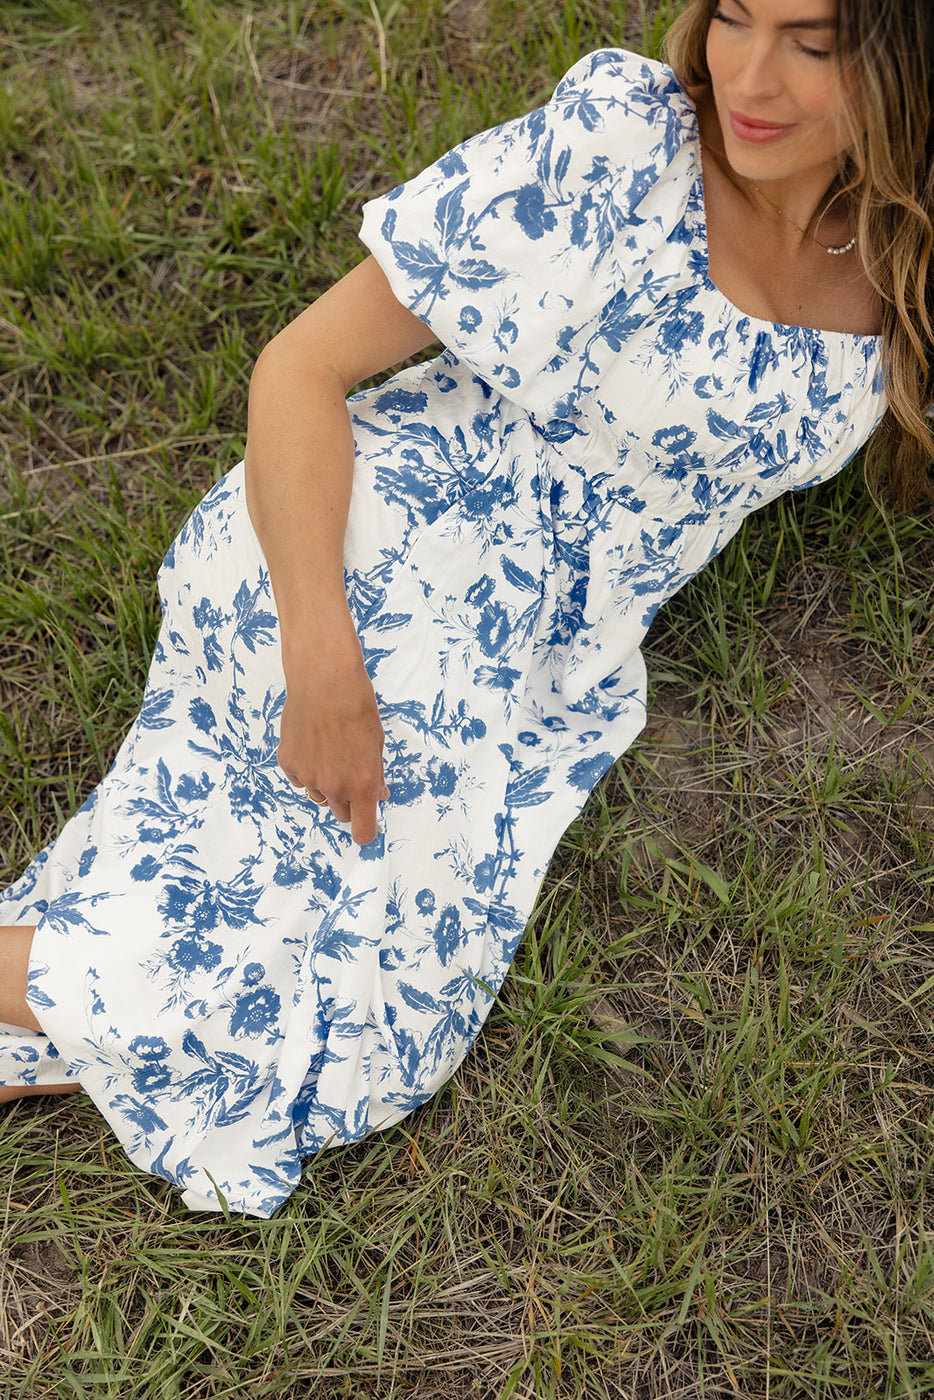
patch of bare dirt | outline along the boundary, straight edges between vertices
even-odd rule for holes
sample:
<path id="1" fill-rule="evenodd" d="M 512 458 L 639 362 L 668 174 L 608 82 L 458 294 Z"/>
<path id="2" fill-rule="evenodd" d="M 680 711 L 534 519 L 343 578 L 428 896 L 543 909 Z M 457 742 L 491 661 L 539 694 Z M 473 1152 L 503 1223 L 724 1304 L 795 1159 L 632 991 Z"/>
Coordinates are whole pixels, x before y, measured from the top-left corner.
<path id="1" fill-rule="evenodd" d="M 902 786 L 916 823 L 934 829 L 934 731 L 897 716 L 899 697 L 892 685 L 880 679 L 872 664 L 842 645 L 826 644 L 818 647 L 789 640 L 778 642 L 774 657 L 775 674 L 789 682 L 785 693 L 765 714 L 760 726 L 752 726 L 734 743 L 732 753 L 718 755 L 721 777 L 724 762 L 750 768 L 759 763 L 796 771 L 806 767 L 818 772 L 832 758 L 846 769 Z M 710 724 L 708 716 L 691 709 L 677 692 L 665 686 L 659 692 L 642 742 L 652 767 L 677 794 L 679 807 L 702 825 L 712 793 L 713 765 L 709 750 Z"/>
<path id="2" fill-rule="evenodd" d="M 73 1303 L 77 1288 L 77 1274 L 71 1263 L 53 1240 L 36 1240 L 0 1252 L 0 1353 L 8 1362 L 30 1360 L 42 1351 L 55 1314 Z"/>
<path id="3" fill-rule="evenodd" d="M 339 53 L 330 54 L 320 38 L 309 37 L 288 50 L 273 51 L 264 57 L 261 75 L 263 90 L 277 127 L 287 122 L 295 129 L 331 136 L 336 118 L 350 105 L 358 103 L 362 98 L 379 96 L 379 79 L 370 61 L 366 46 L 360 38 L 340 45 Z"/>

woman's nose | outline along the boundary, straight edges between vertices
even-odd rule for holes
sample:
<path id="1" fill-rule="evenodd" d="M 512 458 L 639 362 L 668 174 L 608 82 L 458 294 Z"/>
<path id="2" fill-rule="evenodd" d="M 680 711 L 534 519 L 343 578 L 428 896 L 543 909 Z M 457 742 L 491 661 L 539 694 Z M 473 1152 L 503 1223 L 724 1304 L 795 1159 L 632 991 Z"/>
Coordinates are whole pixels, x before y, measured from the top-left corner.
<path id="1" fill-rule="evenodd" d="M 783 88 L 780 60 L 772 45 L 768 42 L 755 43 L 749 47 L 735 82 L 736 93 L 749 100 L 769 98 L 777 96 Z"/>

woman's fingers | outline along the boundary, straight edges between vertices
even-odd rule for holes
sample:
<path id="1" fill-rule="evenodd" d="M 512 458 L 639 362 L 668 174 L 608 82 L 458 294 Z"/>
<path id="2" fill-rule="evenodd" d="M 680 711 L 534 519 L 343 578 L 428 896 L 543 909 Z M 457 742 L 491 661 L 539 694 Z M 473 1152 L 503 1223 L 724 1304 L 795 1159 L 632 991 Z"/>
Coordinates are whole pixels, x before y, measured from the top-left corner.
<path id="1" fill-rule="evenodd" d="M 280 754 L 280 764 L 287 779 L 294 787 L 303 789 L 309 803 L 328 806 L 337 822 L 350 825 L 353 840 L 359 844 L 367 844 L 375 838 L 378 828 L 378 804 L 390 797 L 383 773 L 380 749 L 371 736 L 368 744 L 362 742 L 341 756 L 329 751 L 325 757 L 316 758 L 291 755 L 283 762 Z"/>
<path id="2" fill-rule="evenodd" d="M 387 799 L 390 792 L 383 782 L 376 796 L 359 798 L 354 801 L 333 797 L 328 797 L 318 789 L 306 787 L 305 791 L 310 800 L 317 805 L 327 805 L 338 822 L 344 824 L 350 824 L 352 839 L 358 844 L 365 845 L 374 839 L 378 832 L 378 802 Z"/>
<path id="3" fill-rule="evenodd" d="M 329 807 L 334 817 L 339 823 L 351 825 L 352 839 L 358 844 L 365 845 L 374 839 L 378 831 L 378 803 L 389 798 L 389 789 L 382 779 L 374 795 L 361 796 L 353 800 L 328 795 L 320 789 L 311 785 L 303 785 L 297 777 L 287 773 L 286 777 L 295 786 L 303 786 L 308 799 L 318 806 L 325 805 Z"/>
<path id="4" fill-rule="evenodd" d="M 330 798 L 322 791 L 316 787 L 305 785 L 304 790 L 310 801 L 318 805 L 327 805 L 338 822 L 351 825 L 352 839 L 358 844 L 365 845 L 374 839 L 378 832 L 378 802 L 388 799 L 389 790 L 383 779 L 375 798 L 360 798 L 354 802 L 337 798 Z M 289 781 L 295 786 L 302 786 L 301 781 L 296 775 L 285 774 Z"/>
<path id="5" fill-rule="evenodd" d="M 372 684 L 359 658 L 350 666 L 331 670 L 326 686 L 315 666 L 302 669 L 294 662 L 282 716 L 278 757 L 283 772 L 293 785 L 303 788 L 310 802 L 327 805 L 338 822 L 350 825 L 353 841 L 367 845 L 377 835 L 379 802 L 388 796 L 382 767 L 383 731 Z"/>
<path id="6" fill-rule="evenodd" d="M 367 845 L 376 838 L 378 831 L 378 811 L 375 803 L 363 807 L 357 806 L 350 809 L 348 818 L 351 824 L 351 835 L 354 842 L 362 846 Z"/>

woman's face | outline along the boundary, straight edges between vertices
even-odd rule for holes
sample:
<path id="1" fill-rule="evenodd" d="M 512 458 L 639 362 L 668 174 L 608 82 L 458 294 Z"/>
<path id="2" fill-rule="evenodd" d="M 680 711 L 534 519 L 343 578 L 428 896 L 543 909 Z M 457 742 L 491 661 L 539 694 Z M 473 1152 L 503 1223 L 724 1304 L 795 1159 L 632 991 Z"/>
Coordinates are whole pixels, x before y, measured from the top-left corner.
<path id="1" fill-rule="evenodd" d="M 706 56 L 727 159 L 736 173 L 751 180 L 787 179 L 817 173 L 832 181 L 838 167 L 837 157 L 851 144 L 844 119 L 845 104 L 836 43 L 836 0 L 719 0 L 708 31 Z"/>

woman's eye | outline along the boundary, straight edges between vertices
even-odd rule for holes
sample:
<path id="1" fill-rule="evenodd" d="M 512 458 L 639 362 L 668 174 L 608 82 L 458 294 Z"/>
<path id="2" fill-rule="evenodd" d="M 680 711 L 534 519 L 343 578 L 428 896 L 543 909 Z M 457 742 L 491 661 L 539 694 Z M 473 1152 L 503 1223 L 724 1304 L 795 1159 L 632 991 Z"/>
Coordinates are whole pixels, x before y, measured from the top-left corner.
<path id="1" fill-rule="evenodd" d="M 820 61 L 824 61 L 832 57 L 832 51 L 815 48 L 798 40 L 797 45 L 798 49 L 802 54 Z M 711 18 L 730 28 L 738 29 L 746 27 L 742 20 L 734 16 L 728 15 L 719 10 L 715 10 Z"/>
<path id="2" fill-rule="evenodd" d="M 798 46 L 801 52 L 810 57 L 820 60 L 828 60 L 831 56 L 831 51 L 816 49 L 799 42 Z"/>

